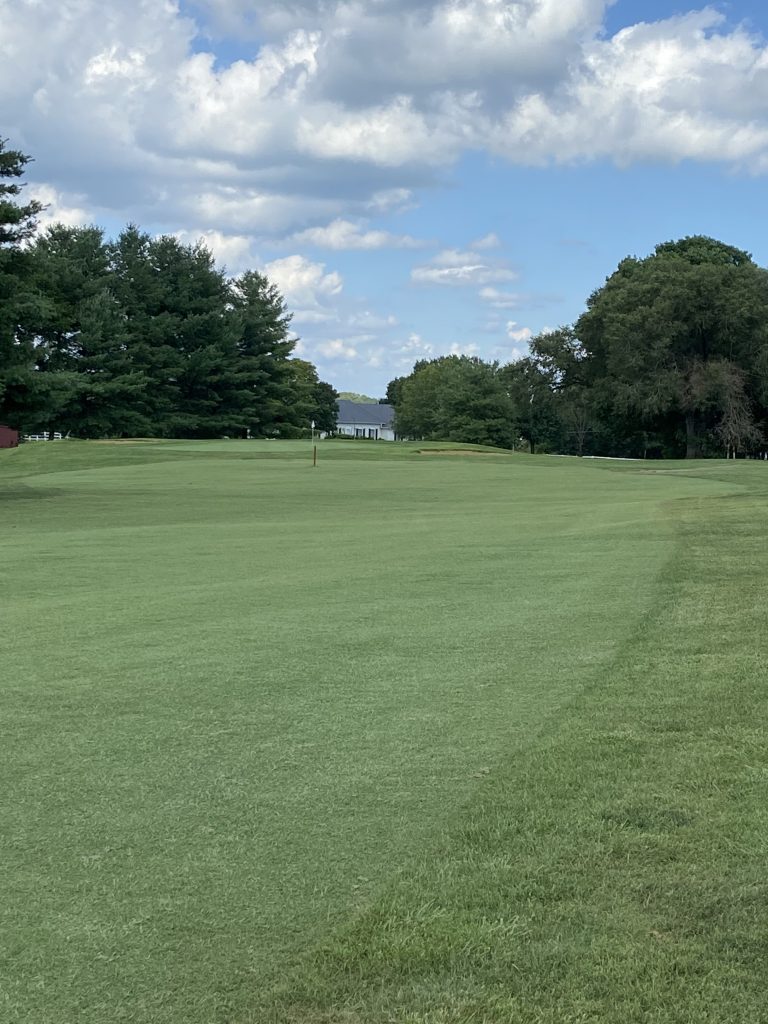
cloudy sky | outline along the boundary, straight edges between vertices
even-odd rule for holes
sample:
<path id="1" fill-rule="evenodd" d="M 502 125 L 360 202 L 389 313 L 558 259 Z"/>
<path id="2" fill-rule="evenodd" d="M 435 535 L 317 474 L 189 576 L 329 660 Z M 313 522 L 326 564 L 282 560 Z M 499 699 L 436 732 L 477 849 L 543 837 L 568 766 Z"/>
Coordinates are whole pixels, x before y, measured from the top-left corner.
<path id="1" fill-rule="evenodd" d="M 708 233 L 749 250 L 768 265 L 768 9 L 758 0 L 691 6 L 691 0 L 300 0 L 0 0 L 0 134 L 36 158 L 29 179 L 53 219 L 102 225 L 112 234 L 130 219 L 153 233 L 170 232 L 191 240 L 203 236 L 230 273 L 257 266 L 279 285 L 292 311 L 300 349 L 336 387 L 382 394 L 387 381 L 424 356 L 463 351 L 505 361 L 525 351 L 531 333 L 574 320 L 591 290 L 629 253 L 644 255 L 659 241 L 694 233 Z"/>

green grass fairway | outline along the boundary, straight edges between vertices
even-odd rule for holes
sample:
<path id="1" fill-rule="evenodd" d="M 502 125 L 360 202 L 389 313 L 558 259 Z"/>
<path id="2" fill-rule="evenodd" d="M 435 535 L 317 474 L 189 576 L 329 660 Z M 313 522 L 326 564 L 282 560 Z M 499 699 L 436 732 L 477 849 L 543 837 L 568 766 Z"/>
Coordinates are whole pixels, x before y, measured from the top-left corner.
<path id="1" fill-rule="evenodd" d="M 768 944 L 766 695 L 767 465 L 759 463 L 620 463 L 435 451 L 453 447 L 325 442 L 314 470 L 306 442 L 38 443 L 0 454 L 0 571 L 2 575 L 0 845 L 0 1019 L 6 1024 L 643 1024 L 764 1023 Z"/>

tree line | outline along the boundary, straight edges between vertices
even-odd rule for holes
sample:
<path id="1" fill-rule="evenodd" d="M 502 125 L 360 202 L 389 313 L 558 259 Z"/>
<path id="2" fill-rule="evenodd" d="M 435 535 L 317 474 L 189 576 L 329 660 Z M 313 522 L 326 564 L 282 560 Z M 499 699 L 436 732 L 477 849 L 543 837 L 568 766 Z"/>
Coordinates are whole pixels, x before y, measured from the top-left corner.
<path id="1" fill-rule="evenodd" d="M 24 202 L 22 180 L 29 158 L 0 140 L 0 420 L 25 432 L 55 430 L 81 437 L 298 436 L 313 419 L 320 430 L 334 431 L 337 394 L 308 361 L 295 358 L 290 316 L 277 288 L 255 270 L 228 278 L 202 243 L 189 245 L 172 236 L 153 237 L 131 224 L 112 240 L 97 227 L 52 226 L 38 232 L 39 202 Z M 768 448 L 768 273 L 745 251 L 702 235 L 660 244 L 644 260 L 629 256 L 591 296 L 576 323 L 534 337 L 528 356 L 505 365 L 463 355 L 418 361 L 409 375 L 389 382 L 386 399 L 396 407 L 396 432 L 404 437 L 471 442 L 575 454 L 673 457 L 752 453 Z"/>
<path id="2" fill-rule="evenodd" d="M 747 252 L 703 235 L 660 244 L 648 258 L 627 257 L 586 302 L 586 309 L 575 323 L 533 338 L 530 355 L 506 365 L 465 356 L 450 356 L 418 362 L 410 375 L 390 381 L 386 397 L 396 408 L 396 430 L 403 436 L 492 444 L 512 448 L 524 443 L 528 450 L 635 457 L 700 457 L 758 453 L 768 447 L 768 271 L 758 266 Z"/>
<path id="3" fill-rule="evenodd" d="M 132 436 L 177 437 L 243 436 L 298 436 L 314 419 L 319 429 L 333 430 L 336 418 L 336 391 L 320 379 L 313 364 L 293 357 L 290 316 L 276 286 L 254 270 L 232 278 L 216 267 L 212 254 L 202 243 L 189 245 L 172 236 L 153 237 L 130 224 L 114 239 L 106 239 L 101 228 L 56 225 L 37 231 L 40 203 L 23 201 L 21 178 L 30 159 L 0 139 L 0 421 L 26 432 L 54 430 L 85 438 Z"/>

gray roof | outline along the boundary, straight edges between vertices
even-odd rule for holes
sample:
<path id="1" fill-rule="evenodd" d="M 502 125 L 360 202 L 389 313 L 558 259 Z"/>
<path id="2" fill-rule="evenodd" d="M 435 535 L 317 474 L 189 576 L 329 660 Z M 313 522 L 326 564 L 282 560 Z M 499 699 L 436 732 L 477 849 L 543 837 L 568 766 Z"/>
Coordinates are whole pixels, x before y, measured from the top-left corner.
<path id="1" fill-rule="evenodd" d="M 395 411 L 393 406 L 387 404 L 357 403 L 349 400 L 339 399 L 337 403 L 338 407 L 337 424 L 391 428 L 393 424 Z"/>

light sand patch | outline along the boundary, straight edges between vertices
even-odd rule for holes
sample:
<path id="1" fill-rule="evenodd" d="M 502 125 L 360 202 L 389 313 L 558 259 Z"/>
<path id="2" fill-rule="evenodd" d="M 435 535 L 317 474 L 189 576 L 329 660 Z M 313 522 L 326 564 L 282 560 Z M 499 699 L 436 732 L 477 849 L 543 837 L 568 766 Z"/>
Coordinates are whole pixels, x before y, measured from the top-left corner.
<path id="1" fill-rule="evenodd" d="M 496 451 L 483 451 L 468 449 L 421 449 L 417 451 L 419 455 L 452 456 L 480 456 L 484 457 L 493 456 L 499 456 L 508 457 L 512 455 L 512 452 Z"/>

